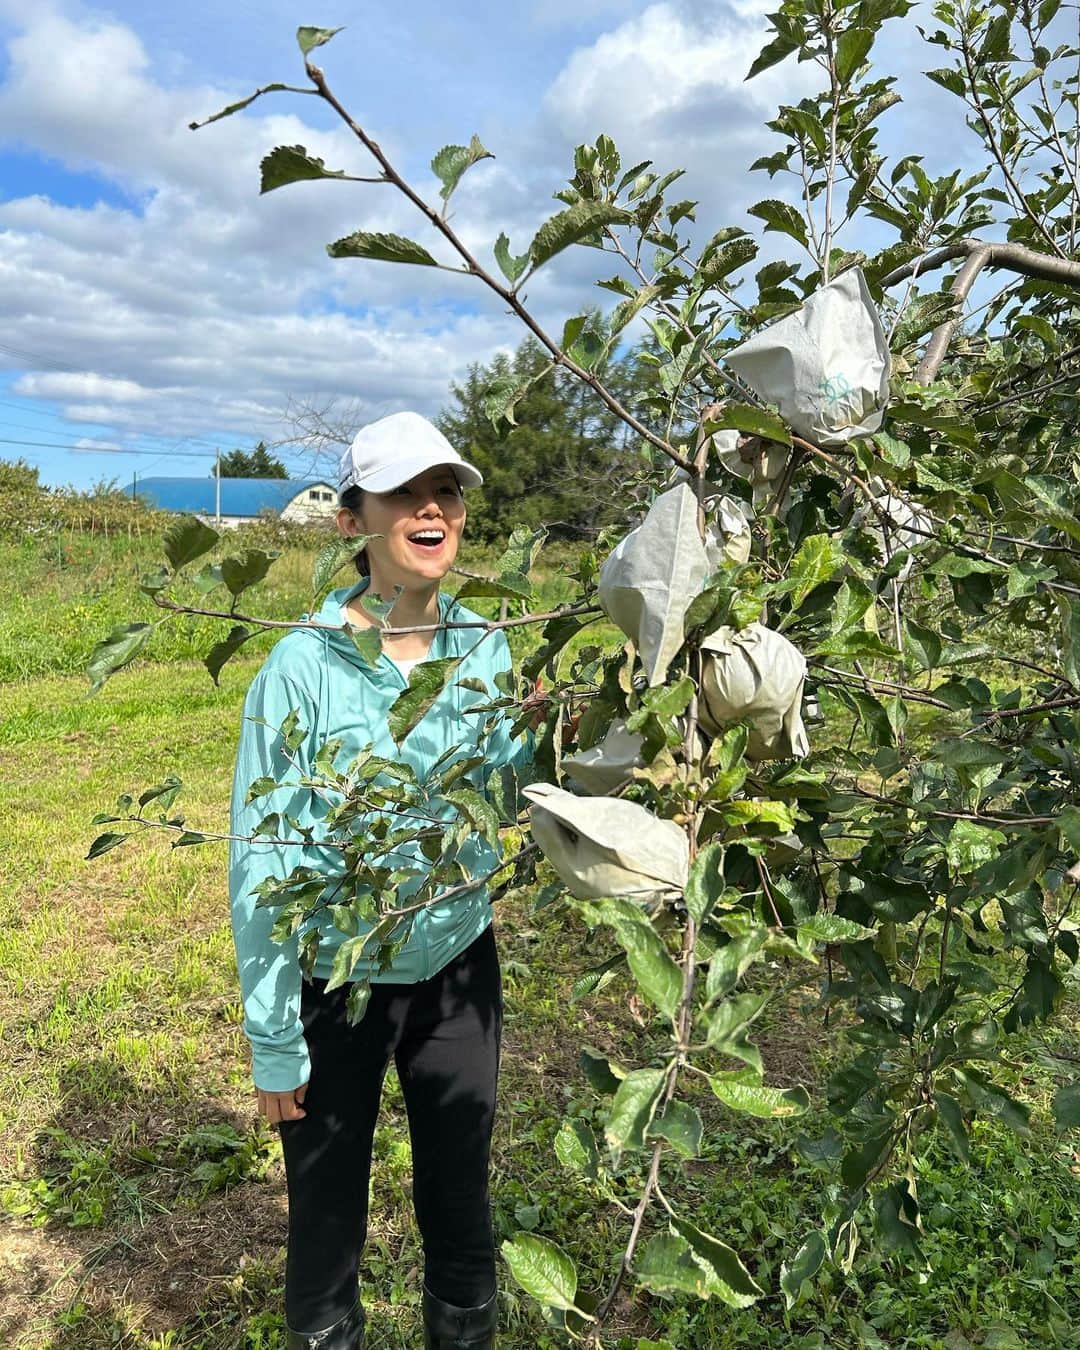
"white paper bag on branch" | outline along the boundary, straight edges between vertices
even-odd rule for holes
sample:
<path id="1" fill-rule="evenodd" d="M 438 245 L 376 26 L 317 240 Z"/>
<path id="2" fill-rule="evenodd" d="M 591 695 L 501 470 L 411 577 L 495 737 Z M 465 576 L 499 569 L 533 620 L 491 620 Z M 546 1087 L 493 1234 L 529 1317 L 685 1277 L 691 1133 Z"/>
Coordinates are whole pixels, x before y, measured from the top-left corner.
<path id="1" fill-rule="evenodd" d="M 587 750 L 562 759 L 562 769 L 572 780 L 590 794 L 601 795 L 611 792 L 631 776 L 634 768 L 642 766 L 641 750 L 643 742 L 642 736 L 626 731 L 626 720 L 617 720 L 612 724 L 601 742 Z"/>
<path id="2" fill-rule="evenodd" d="M 660 819 L 640 805 L 611 797 L 580 797 L 549 784 L 536 783 L 524 788 L 523 795 L 531 802 L 530 821 L 534 840 L 573 895 L 584 900 L 614 896 L 639 896 L 685 888 L 689 866 L 689 845 L 684 831 L 673 822 Z"/>
<path id="3" fill-rule="evenodd" d="M 891 522 L 887 528 L 874 510 L 864 501 L 853 514 L 853 521 L 865 522 L 874 535 L 885 564 L 902 548 L 911 551 L 929 541 L 926 535 L 918 531 L 932 531 L 933 521 L 929 514 L 914 505 L 890 492 L 880 478 L 873 478 L 869 485 L 874 491 L 873 501 L 890 516 Z M 897 581 L 901 583 L 906 580 L 914 564 L 914 557 L 905 561 L 897 575 Z"/>
<path id="4" fill-rule="evenodd" d="M 725 560 L 742 564 L 748 562 L 752 542 L 751 529 L 754 513 L 750 506 L 726 494 L 720 484 L 704 480 L 704 503 L 707 515 L 705 546 L 710 572 L 716 571 Z M 685 483 L 693 490 L 687 472 L 677 468 L 672 478 L 672 484 Z"/>
<path id="5" fill-rule="evenodd" d="M 782 417 L 799 436 L 824 447 L 839 446 L 879 430 L 889 398 L 890 359 L 887 340 L 861 270 L 853 266 L 809 297 L 799 310 L 766 327 L 726 355 L 724 361 L 760 398 L 776 406 Z"/>
<path id="6" fill-rule="evenodd" d="M 709 561 L 697 528 L 697 498 L 685 482 L 656 497 L 644 521 L 619 542 L 602 567 L 598 578 L 598 600 L 609 617 L 634 643 L 651 687 L 664 683 L 670 663 L 683 642 L 683 620 L 690 603 L 701 590 L 709 571 Z"/>
<path id="7" fill-rule="evenodd" d="M 747 756 L 754 760 L 805 756 L 810 751 L 801 715 L 802 694 L 807 662 L 795 646 L 782 635 L 756 622 L 739 631 L 725 625 L 702 640 L 703 658 L 699 713 L 703 727 L 713 735 L 744 718 L 749 724 Z"/>
<path id="8" fill-rule="evenodd" d="M 760 509 L 774 495 L 787 465 L 791 451 L 787 446 L 747 436 L 735 430 L 719 430 L 708 437 L 710 450 L 720 465 L 736 476 L 751 482 L 753 506 Z M 697 448 L 701 446 L 704 424 L 710 420 L 710 416 L 718 416 L 723 405 L 709 405 L 702 411 L 702 427 L 698 431 Z"/>

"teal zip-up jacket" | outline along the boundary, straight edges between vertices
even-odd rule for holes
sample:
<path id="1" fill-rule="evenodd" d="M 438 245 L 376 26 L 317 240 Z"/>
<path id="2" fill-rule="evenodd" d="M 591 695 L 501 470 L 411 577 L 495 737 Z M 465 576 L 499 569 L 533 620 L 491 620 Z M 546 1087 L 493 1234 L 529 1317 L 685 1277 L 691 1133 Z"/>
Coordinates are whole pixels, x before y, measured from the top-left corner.
<path id="1" fill-rule="evenodd" d="M 331 591 L 315 618 L 327 629 L 294 629 L 273 647 L 245 697 L 231 802 L 230 833 L 248 836 L 269 812 L 281 813 L 281 839 L 302 837 L 284 821 L 287 814 L 320 837 L 320 824 L 331 804 L 312 789 L 288 785 L 245 803 L 248 788 L 260 776 L 291 784 L 309 772 L 314 755 L 327 740 L 342 738 L 335 765 L 341 769 L 370 742 L 375 755 L 408 763 L 421 780 L 445 752 L 460 748 L 439 767 L 482 750 L 487 763 L 472 772 L 472 785 L 482 788 L 485 776 L 502 764 L 525 765 L 531 754 L 531 737 L 511 738 L 512 719 L 504 716 L 479 748 L 477 742 L 487 717 L 463 711 L 484 699 L 477 691 L 458 688 L 457 680 L 480 679 L 492 698 L 500 696 L 493 677 L 512 666 L 504 632 L 470 628 L 437 629 L 426 660 L 459 655 L 464 658 L 431 708 L 398 747 L 389 733 L 387 713 L 408 683 L 394 663 L 383 654 L 374 668 L 365 662 L 341 624 L 341 606 L 369 584 L 366 577 L 355 585 Z M 229 876 L 232 924 L 244 1010 L 244 1031 L 252 1046 L 254 1083 L 264 1091 L 288 1092 L 309 1080 L 310 1064 L 300 1014 L 302 979 L 298 956 L 299 934 L 281 944 L 270 937 L 277 909 L 257 906 L 254 888 L 267 877 L 283 879 L 301 864 L 325 873 L 330 884 L 344 870 L 340 850 L 310 845 L 234 841 L 230 843 Z M 486 885 L 476 889 L 417 912 L 408 942 L 382 975 L 362 958 L 351 978 L 409 984 L 431 977 L 468 946 L 492 921 Z M 319 978 L 329 978 L 336 949 L 346 938 L 323 914 L 317 921 L 322 935 L 314 971 Z M 497 864 L 496 854 L 476 833 L 458 855 L 470 876 L 482 876 Z M 289 764 L 278 728 L 293 708 L 307 734 Z M 480 619 L 479 615 L 439 593 L 440 618 L 460 622 Z M 429 868 L 417 845 L 409 845 L 407 863 Z M 399 887 L 400 902 L 420 886 L 420 876 Z M 446 803 L 448 820 L 457 813 Z"/>

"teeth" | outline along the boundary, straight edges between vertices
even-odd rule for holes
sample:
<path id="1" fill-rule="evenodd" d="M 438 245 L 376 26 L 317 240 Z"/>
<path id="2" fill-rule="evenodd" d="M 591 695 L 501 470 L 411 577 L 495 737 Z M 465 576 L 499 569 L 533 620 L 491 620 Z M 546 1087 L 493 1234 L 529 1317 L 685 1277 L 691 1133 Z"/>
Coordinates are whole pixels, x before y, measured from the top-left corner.
<path id="1" fill-rule="evenodd" d="M 445 536 L 442 532 L 436 531 L 426 531 L 424 532 L 418 532 L 408 537 L 413 541 L 422 541 L 441 542 Z"/>

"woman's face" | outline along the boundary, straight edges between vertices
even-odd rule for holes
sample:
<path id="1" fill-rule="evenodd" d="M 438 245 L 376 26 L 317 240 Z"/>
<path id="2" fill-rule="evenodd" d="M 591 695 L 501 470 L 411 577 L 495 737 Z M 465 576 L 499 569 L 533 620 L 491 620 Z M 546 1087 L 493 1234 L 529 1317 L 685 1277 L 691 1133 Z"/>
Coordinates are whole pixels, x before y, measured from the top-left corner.
<path id="1" fill-rule="evenodd" d="M 448 572 L 456 557 L 466 517 L 466 508 L 451 467 L 437 465 L 387 493 L 365 493 L 362 508 L 354 513 L 343 507 L 338 514 L 339 529 L 347 536 L 362 533 L 383 536 L 371 539 L 366 546 L 372 575 L 373 591 L 399 586 L 409 589 L 439 581 Z"/>

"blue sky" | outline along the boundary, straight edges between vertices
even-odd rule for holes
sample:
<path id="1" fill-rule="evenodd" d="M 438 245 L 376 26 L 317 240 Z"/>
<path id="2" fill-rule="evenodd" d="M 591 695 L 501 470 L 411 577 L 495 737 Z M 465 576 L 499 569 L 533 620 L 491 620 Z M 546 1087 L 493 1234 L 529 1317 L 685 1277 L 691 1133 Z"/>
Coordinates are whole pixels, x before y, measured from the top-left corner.
<path id="1" fill-rule="evenodd" d="M 474 168 L 454 199 L 454 224 L 484 259 L 502 228 L 523 249 L 568 173 L 574 144 L 607 131 L 629 160 L 650 157 L 662 168 L 684 165 L 703 235 L 726 223 L 747 224 L 744 207 L 780 186 L 745 167 L 773 144 L 763 124 L 780 100 L 795 101 L 814 81 L 810 69 L 785 66 L 746 86 L 742 75 L 764 39 L 764 4 L 756 0 L 527 0 L 520 2 L 323 4 L 317 15 L 274 0 L 158 7 L 125 0 L 107 7 L 51 0 L 34 8 L 0 1 L 0 455 L 28 459 L 51 484 L 208 472 L 214 450 L 289 435 L 288 408 L 311 404 L 355 425 L 405 406 L 433 415 L 469 365 L 517 344 L 522 332 L 478 286 L 442 272 L 329 260 L 323 245 L 354 228 L 394 230 L 431 242 L 406 203 L 385 188 L 314 182 L 258 196 L 258 161 L 273 145 L 302 143 L 333 166 L 369 173 L 362 150 L 317 99 L 270 95 L 239 116 L 192 134 L 185 125 L 271 80 L 305 82 L 294 35 L 298 22 L 346 27 L 318 56 L 335 91 L 424 194 L 435 196 L 428 162 L 440 145 L 477 134 L 498 157 Z M 591 283 L 613 269 L 591 252 L 558 260 L 530 288 L 530 302 L 552 327 L 603 296 Z M 908 147 L 929 140 L 941 93 L 923 80 L 891 132 Z M 912 58 L 902 42 L 893 53 L 901 66 Z M 311 462 L 294 454 L 288 462 L 301 473 Z"/>

